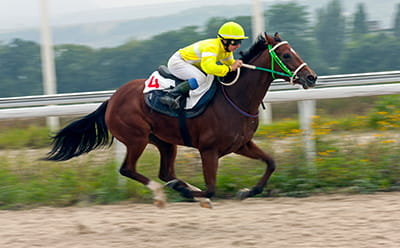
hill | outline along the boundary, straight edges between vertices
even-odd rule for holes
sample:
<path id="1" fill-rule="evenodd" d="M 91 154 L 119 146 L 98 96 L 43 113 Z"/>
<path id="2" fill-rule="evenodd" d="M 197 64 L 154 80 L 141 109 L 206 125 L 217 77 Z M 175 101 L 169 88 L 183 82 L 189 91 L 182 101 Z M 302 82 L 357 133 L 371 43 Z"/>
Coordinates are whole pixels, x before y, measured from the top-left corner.
<path id="1" fill-rule="evenodd" d="M 194 25 L 199 26 L 203 25 L 206 21 L 215 16 L 222 17 L 231 17 L 245 15 L 250 12 L 250 6 L 237 5 L 230 7 L 228 12 L 227 7 L 221 6 L 216 6 L 212 8 L 208 7 L 202 7 L 185 10 L 175 14 L 136 19 L 133 16 L 130 20 L 108 21 L 102 21 L 94 16 L 98 14 L 93 15 L 93 20 L 99 20 L 96 22 L 88 22 L 79 24 L 64 26 L 57 26 L 53 27 L 53 39 L 55 44 L 84 44 L 96 47 L 112 47 L 123 43 L 131 39 L 143 39 L 167 31 L 181 28 L 181 27 Z M 6 41 L 15 38 L 21 38 L 26 40 L 39 41 L 41 36 L 37 27 L 25 30 L 18 30 L 11 32 L 0 33 L 0 40 Z M 132 9 L 132 13 L 135 13 L 136 9 Z"/>
<path id="2" fill-rule="evenodd" d="M 198 7 L 194 7 L 193 1 L 187 1 L 192 4 L 183 5 L 173 4 L 164 4 L 151 6 L 110 9 L 99 11 L 90 11 L 72 14 L 55 18 L 56 25 L 53 28 L 53 38 L 55 44 L 82 44 L 94 47 L 113 47 L 121 44 L 131 39 L 143 39 L 167 31 L 178 29 L 182 27 L 191 25 L 202 26 L 212 17 L 224 17 L 247 16 L 251 15 L 251 4 L 221 5 L 210 5 L 200 6 L 201 4 L 197 2 Z M 378 21 L 378 28 L 388 28 L 392 26 L 396 9 L 397 0 L 376 1 L 370 0 L 347 0 L 342 2 L 343 11 L 344 15 L 350 19 L 353 14 L 358 3 L 365 3 L 369 20 Z M 12 39 L 17 38 L 39 42 L 40 38 L 39 28 L 31 28 L 22 30 L 4 31 L 0 31 L 0 41 L 7 42 Z M 330 1 L 312 0 L 297 0 L 296 2 L 305 6 L 310 14 L 311 21 L 315 21 L 318 11 L 327 5 Z M 273 4 L 286 2 L 276 0 L 264 2 L 264 9 L 267 10 Z"/>

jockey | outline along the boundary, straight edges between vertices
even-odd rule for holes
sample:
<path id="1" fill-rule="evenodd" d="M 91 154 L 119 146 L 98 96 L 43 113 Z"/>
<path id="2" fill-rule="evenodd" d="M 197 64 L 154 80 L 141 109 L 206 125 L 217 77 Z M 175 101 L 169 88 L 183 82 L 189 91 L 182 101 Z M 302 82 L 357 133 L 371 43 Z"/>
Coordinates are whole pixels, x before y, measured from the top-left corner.
<path id="1" fill-rule="evenodd" d="M 202 40 L 181 49 L 171 56 L 168 62 L 168 68 L 173 75 L 185 81 L 179 84 L 165 95 L 159 99 L 161 103 L 168 105 L 172 109 L 179 109 L 179 100 L 182 96 L 187 95 L 190 90 L 194 90 L 198 88 L 207 88 L 206 75 L 207 74 L 223 77 L 229 72 L 233 71 L 242 66 L 243 61 L 234 59 L 233 54 L 240 46 L 243 39 L 247 39 L 243 28 L 238 24 L 234 22 L 227 22 L 220 27 L 217 38 Z M 222 64 L 217 64 L 218 61 Z"/>

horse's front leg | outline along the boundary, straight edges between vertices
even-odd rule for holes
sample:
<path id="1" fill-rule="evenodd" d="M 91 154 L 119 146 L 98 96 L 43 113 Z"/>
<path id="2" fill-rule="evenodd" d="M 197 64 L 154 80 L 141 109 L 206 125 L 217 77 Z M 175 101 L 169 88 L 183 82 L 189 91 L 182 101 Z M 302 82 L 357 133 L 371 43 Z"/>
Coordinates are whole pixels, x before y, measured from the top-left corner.
<path id="1" fill-rule="evenodd" d="M 266 185 L 270 177 L 275 169 L 275 163 L 273 159 L 267 154 L 258 147 L 253 141 L 250 141 L 244 145 L 240 150 L 236 151 L 236 153 L 250 158 L 257 159 L 264 161 L 267 165 L 266 170 L 262 177 L 259 181 L 251 190 L 247 189 L 243 189 L 239 191 L 237 195 L 239 199 L 243 200 L 244 199 L 261 193 Z"/>
<path id="2" fill-rule="evenodd" d="M 211 201 L 208 199 L 215 195 L 216 189 L 216 182 L 218 166 L 218 161 L 219 157 L 217 151 L 213 150 L 200 150 L 200 154 L 202 162 L 203 174 L 206 186 L 206 191 L 193 191 L 193 195 L 195 198 L 200 198 L 200 203 L 202 207 L 212 208 Z"/>

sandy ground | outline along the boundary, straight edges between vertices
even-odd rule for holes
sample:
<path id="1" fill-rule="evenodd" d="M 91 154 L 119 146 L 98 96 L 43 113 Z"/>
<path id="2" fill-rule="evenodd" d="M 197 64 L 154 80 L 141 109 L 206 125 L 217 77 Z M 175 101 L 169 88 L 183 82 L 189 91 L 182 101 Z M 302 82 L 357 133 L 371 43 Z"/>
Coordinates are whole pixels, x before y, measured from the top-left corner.
<path id="1" fill-rule="evenodd" d="M 212 210 L 202 208 L 196 203 L 168 203 L 167 208 L 159 209 L 150 204 L 127 203 L 119 205 L 97 206 L 93 207 L 41 208 L 19 211 L 0 211 L 0 247 L 50 247 L 55 248 L 90 247 L 136 247 L 165 248 L 174 247 L 187 248 L 270 247 L 289 248 L 300 247 L 312 248 L 317 247 L 369 247 L 400 247 L 400 193 L 381 193 L 369 195 L 333 195 L 302 198 L 260 198 L 241 201 L 216 201 Z"/>

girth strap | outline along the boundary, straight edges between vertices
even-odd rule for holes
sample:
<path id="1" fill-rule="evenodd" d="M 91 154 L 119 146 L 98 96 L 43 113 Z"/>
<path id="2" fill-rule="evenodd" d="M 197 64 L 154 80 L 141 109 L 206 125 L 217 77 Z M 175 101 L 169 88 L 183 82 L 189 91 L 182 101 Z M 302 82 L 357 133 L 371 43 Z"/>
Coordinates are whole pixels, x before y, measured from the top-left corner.
<path id="1" fill-rule="evenodd" d="M 185 97 L 180 106 L 180 108 L 178 114 L 178 118 L 180 134 L 181 134 L 184 144 L 189 147 L 193 147 L 190 136 L 188 131 L 186 119 L 186 113 L 185 109 L 186 103 L 186 97 Z"/>

